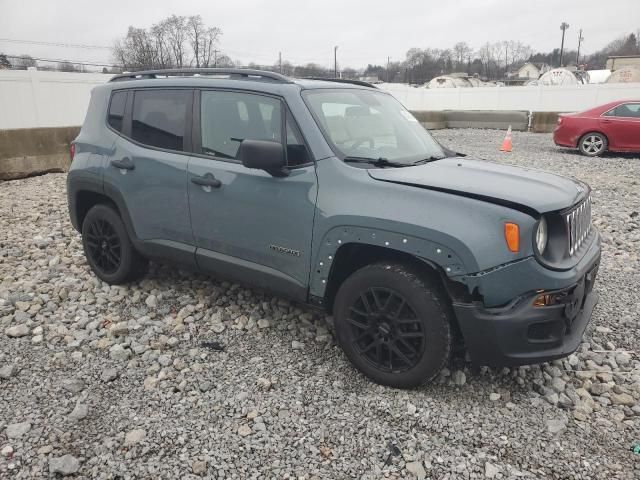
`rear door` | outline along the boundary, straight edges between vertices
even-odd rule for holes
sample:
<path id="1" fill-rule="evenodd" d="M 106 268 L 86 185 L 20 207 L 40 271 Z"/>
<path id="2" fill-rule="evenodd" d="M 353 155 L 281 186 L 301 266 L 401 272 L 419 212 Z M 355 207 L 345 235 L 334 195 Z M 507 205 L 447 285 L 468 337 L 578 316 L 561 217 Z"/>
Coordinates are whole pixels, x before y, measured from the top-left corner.
<path id="1" fill-rule="evenodd" d="M 106 193 L 113 197 L 128 214 L 130 226 L 138 240 L 143 240 L 149 247 L 186 249 L 186 260 L 190 259 L 187 246 L 191 246 L 191 264 L 193 260 L 194 245 L 188 211 L 187 173 L 190 145 L 190 132 L 193 91 L 189 89 L 151 89 L 128 90 L 124 116 L 115 115 L 108 120 L 111 129 L 119 134 L 105 170 L 104 181 Z M 114 96 L 111 101 L 113 105 L 122 105 L 122 99 Z M 121 109 L 112 109 L 117 115 Z"/>
<path id="2" fill-rule="evenodd" d="M 199 153 L 191 158 L 188 171 L 188 184 L 191 221 L 197 249 L 196 260 L 201 269 L 215 272 L 296 298 L 306 299 L 310 260 L 313 222 L 317 192 L 317 181 L 315 167 L 301 136 L 282 100 L 276 97 L 254 93 L 219 90 L 202 90 L 195 95 L 200 98 L 200 108 L 195 107 L 193 148 Z M 250 139 L 286 142 L 290 176 L 274 177 L 265 171 L 245 168 L 237 158 L 240 142 L 245 139 Z M 214 186 L 201 185 L 200 179 L 213 179 Z"/>
<path id="3" fill-rule="evenodd" d="M 607 112 L 600 118 L 600 123 L 609 140 L 609 145 L 612 150 L 627 150 L 640 151 L 640 102 L 630 102 L 622 104 Z"/>

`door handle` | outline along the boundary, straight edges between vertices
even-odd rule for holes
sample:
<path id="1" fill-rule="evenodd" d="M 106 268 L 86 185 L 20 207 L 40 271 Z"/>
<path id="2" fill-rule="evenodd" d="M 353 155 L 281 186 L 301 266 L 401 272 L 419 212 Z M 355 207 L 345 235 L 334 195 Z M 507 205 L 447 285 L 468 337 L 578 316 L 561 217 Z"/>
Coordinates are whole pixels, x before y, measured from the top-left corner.
<path id="1" fill-rule="evenodd" d="M 191 177 L 191 182 L 195 184 L 200 186 L 207 187 L 220 188 L 222 184 L 220 180 L 216 179 L 210 172 L 202 176 Z"/>
<path id="2" fill-rule="evenodd" d="M 603 119 L 602 122 L 603 123 L 612 123 L 612 121 L 607 119 Z"/>
<path id="3" fill-rule="evenodd" d="M 119 169 L 128 170 L 134 170 L 135 166 L 131 160 L 126 157 L 120 160 L 113 160 L 111 161 L 111 165 Z"/>

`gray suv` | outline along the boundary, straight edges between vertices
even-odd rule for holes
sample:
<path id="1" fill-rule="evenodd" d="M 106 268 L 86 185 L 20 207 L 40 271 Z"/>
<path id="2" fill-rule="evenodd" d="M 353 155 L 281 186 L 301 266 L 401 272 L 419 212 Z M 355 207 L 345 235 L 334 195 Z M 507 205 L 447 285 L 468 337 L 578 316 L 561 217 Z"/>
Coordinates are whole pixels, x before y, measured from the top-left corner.
<path id="1" fill-rule="evenodd" d="M 394 97 L 362 82 L 291 79 L 275 73 L 249 70 L 202 70 L 148 71 L 115 76 L 110 82 L 93 90 L 86 120 L 72 147 L 72 163 L 68 177 L 68 202 L 72 224 L 81 233 L 87 262 L 98 277 L 111 285 L 132 280 L 144 273 L 148 259 L 167 261 L 260 288 L 332 313 L 337 340 L 353 365 L 378 383 L 397 387 L 412 387 L 433 379 L 448 361 L 453 345 L 463 344 L 474 364 L 496 366 L 531 364 L 567 356 L 578 347 L 598 297 L 592 290 L 600 259 L 600 236 L 591 223 L 591 189 L 584 183 L 552 174 L 466 158 L 441 146 Z"/>

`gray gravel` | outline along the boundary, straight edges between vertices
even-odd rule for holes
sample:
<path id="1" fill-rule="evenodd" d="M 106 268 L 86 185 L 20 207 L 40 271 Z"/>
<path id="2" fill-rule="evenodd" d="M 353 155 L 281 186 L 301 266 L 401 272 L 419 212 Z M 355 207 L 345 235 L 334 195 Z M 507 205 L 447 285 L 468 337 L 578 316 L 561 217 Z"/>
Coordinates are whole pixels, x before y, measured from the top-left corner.
<path id="1" fill-rule="evenodd" d="M 74 478 L 414 478 L 453 479 L 490 478 L 625 479 L 640 478 L 640 456 L 628 451 L 635 440 L 640 442 L 640 369 L 639 344 L 640 158 L 631 156 L 590 159 L 553 147 L 550 135 L 514 133 L 514 153 L 498 153 L 503 132 L 451 129 L 434 133 L 442 142 L 461 152 L 580 177 L 593 186 L 595 223 L 604 235 L 603 256 L 597 287 L 601 297 L 592 328 L 578 352 L 567 359 L 540 366 L 501 370 L 473 368 L 457 357 L 434 384 L 408 392 L 379 387 L 357 374 L 337 347 L 322 316 L 278 298 L 203 276 L 153 264 L 145 280 L 128 286 L 111 287 L 98 281 L 85 264 L 79 237 L 67 219 L 64 175 L 54 174 L 0 184 L 0 478 L 34 478 L 70 475 Z"/>

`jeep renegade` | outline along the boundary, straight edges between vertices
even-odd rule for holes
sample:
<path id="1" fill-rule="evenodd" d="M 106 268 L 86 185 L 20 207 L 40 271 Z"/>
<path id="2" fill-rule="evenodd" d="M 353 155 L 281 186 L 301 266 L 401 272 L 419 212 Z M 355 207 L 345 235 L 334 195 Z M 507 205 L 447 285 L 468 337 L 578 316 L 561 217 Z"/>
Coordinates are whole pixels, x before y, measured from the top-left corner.
<path id="1" fill-rule="evenodd" d="M 496 366 L 532 364 L 566 356 L 577 349 L 597 300 L 593 286 L 600 259 L 600 236 L 591 223 L 591 190 L 585 183 L 552 174 L 463 157 L 440 145 L 394 97 L 362 82 L 291 79 L 275 73 L 240 69 L 190 69 L 175 71 L 149 71 L 118 75 L 105 85 L 94 88 L 84 125 L 71 147 L 73 161 L 68 176 L 68 202 L 72 224 L 80 232 L 88 264 L 99 278 L 113 285 L 141 276 L 148 259 L 164 260 L 264 289 L 325 310 L 333 315 L 337 341 L 353 364 L 374 381 L 394 387 L 412 387 L 433 379 L 449 359 L 454 339 L 460 338 L 474 364 Z"/>

